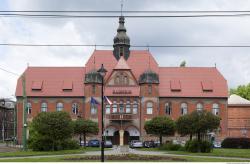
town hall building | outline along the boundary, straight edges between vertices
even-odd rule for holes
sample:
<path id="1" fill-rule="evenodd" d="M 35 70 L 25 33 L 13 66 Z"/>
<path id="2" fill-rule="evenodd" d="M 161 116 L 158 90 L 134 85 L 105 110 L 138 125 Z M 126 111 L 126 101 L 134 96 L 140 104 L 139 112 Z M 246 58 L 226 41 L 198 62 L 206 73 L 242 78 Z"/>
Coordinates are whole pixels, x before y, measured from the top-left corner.
<path id="1" fill-rule="evenodd" d="M 207 110 L 221 117 L 221 124 L 216 136 L 223 139 L 227 134 L 227 107 L 228 89 L 227 82 L 223 76 L 216 67 L 160 67 L 150 51 L 146 50 L 134 50 L 130 49 L 130 40 L 124 25 L 125 19 L 122 15 L 119 19 L 119 26 L 117 30 L 117 34 L 114 38 L 113 50 L 95 50 L 86 63 L 84 67 L 28 67 L 24 72 L 26 80 L 26 91 L 28 103 L 27 119 L 28 123 L 40 112 L 65 111 L 69 113 L 74 120 L 80 117 L 98 122 L 99 127 L 101 130 L 101 105 L 90 104 L 91 96 L 101 104 L 101 93 L 102 77 L 97 71 L 103 64 L 107 72 L 104 78 L 104 95 L 109 98 L 112 104 L 105 102 L 104 106 L 105 116 L 105 135 L 112 141 L 114 145 L 124 144 L 128 144 L 129 140 L 135 139 L 146 140 L 152 139 L 153 136 L 147 135 L 144 129 L 144 122 L 158 116 L 168 116 L 175 120 L 181 116 L 190 113 L 195 110 Z M 17 103 L 17 140 L 21 142 L 23 123 L 23 102 L 22 81 L 21 76 L 18 80 L 16 91 Z M 98 136 L 92 136 L 95 138 L 101 138 L 101 131 Z"/>

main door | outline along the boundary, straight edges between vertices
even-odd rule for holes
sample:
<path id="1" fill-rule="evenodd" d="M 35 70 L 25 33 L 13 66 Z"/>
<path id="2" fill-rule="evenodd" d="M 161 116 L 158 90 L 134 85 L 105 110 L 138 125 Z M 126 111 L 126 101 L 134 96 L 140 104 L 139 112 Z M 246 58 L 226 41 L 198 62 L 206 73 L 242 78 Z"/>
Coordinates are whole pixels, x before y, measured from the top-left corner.
<path id="1" fill-rule="evenodd" d="M 128 131 L 124 131 L 124 139 L 123 137 L 124 141 L 124 145 L 128 145 L 129 139 L 129 132 Z"/>
<path id="2" fill-rule="evenodd" d="M 114 134 L 114 136 L 112 138 L 112 144 L 115 145 L 120 145 L 120 138 L 119 131 L 115 131 Z"/>

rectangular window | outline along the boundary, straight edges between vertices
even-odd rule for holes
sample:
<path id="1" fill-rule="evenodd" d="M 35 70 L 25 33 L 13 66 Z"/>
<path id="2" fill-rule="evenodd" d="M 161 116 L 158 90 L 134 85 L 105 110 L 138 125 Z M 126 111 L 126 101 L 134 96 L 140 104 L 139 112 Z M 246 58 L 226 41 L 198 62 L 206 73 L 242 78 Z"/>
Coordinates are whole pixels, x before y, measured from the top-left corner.
<path id="1" fill-rule="evenodd" d="M 97 114 L 97 110 L 96 105 L 92 104 L 94 105 L 91 105 L 91 115 L 96 115 Z"/>
<path id="2" fill-rule="evenodd" d="M 117 104 L 113 104 L 112 107 L 113 107 L 112 112 L 113 113 L 117 113 Z"/>
<path id="3" fill-rule="evenodd" d="M 126 113 L 131 113 L 131 111 L 130 104 L 126 104 Z"/>
<path id="4" fill-rule="evenodd" d="M 153 114 L 153 103 L 152 102 L 148 102 L 147 105 L 147 109 L 146 113 L 149 114 Z"/>
<path id="5" fill-rule="evenodd" d="M 171 103 L 166 103 L 165 106 L 165 111 L 167 115 L 171 115 L 172 113 Z"/>
<path id="6" fill-rule="evenodd" d="M 106 106 L 106 114 L 110 114 L 110 105 L 108 103 Z"/>
<path id="7" fill-rule="evenodd" d="M 119 104 L 119 111 L 120 113 L 124 113 L 124 104 Z"/>
<path id="8" fill-rule="evenodd" d="M 138 105 L 137 104 L 133 104 L 133 114 L 137 114 L 138 109 Z"/>

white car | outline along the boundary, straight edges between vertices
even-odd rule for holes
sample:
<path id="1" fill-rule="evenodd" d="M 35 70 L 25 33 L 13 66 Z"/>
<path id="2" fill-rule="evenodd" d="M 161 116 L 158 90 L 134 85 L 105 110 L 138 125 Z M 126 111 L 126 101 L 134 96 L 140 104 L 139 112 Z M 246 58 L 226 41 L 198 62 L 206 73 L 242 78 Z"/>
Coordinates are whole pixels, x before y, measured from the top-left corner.
<path id="1" fill-rule="evenodd" d="M 130 148 L 142 148 L 143 146 L 143 142 L 138 140 L 132 140 L 130 143 Z"/>

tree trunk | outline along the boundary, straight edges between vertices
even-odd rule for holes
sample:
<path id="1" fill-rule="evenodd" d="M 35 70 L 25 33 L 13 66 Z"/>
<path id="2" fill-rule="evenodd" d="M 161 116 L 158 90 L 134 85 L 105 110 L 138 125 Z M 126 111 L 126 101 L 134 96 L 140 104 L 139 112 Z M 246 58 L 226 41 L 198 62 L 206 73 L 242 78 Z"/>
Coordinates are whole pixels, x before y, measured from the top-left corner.
<path id="1" fill-rule="evenodd" d="M 192 139 L 192 134 L 190 134 L 190 142 Z"/>
<path id="2" fill-rule="evenodd" d="M 84 140 L 84 147 L 86 147 L 86 133 L 83 134 Z"/>
<path id="3" fill-rule="evenodd" d="M 159 136 L 160 141 L 160 145 L 162 145 L 162 135 Z"/>
<path id="4" fill-rule="evenodd" d="M 81 147 L 81 140 L 82 142 L 81 134 L 79 134 L 79 139 L 80 145 Z"/>

